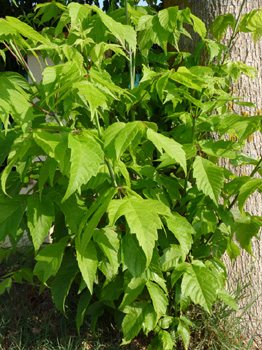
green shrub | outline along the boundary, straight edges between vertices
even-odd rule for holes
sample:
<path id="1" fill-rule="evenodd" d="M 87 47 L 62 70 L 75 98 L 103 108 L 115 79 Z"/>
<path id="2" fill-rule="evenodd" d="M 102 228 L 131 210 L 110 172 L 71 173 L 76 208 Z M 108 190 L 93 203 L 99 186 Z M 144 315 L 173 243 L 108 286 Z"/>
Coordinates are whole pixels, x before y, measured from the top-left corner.
<path id="1" fill-rule="evenodd" d="M 0 294 L 11 288 L 12 279 L 34 281 L 36 277 L 42 285 L 41 289 L 50 288 L 55 305 L 64 314 L 67 296 L 73 283 L 79 288 L 76 321 L 79 330 L 85 315 L 91 317 L 93 329 L 105 309 L 114 315 L 123 332 L 123 344 L 129 343 L 141 330 L 147 335 L 151 332 L 155 333 L 151 349 L 173 349 L 177 336 L 182 338 L 185 348 L 189 347 L 191 322 L 187 312 L 192 303 L 197 304 L 211 314 L 213 304 L 220 298 L 232 308 L 237 309 L 237 303 L 224 288 L 227 275 L 221 258 L 226 251 L 233 260 L 241 251 L 233 240 L 234 236 L 241 247 L 251 253 L 251 239 L 258 234 L 262 219 L 243 211 L 245 202 L 251 193 L 261 188 L 262 179 L 252 178 L 260 170 L 261 162 L 241 153 L 246 138 L 261 128 L 261 115 L 249 117 L 231 113 L 228 104 L 239 103 L 239 99 L 228 92 L 231 80 L 236 79 L 243 73 L 253 78 L 256 74 L 256 70 L 240 62 L 232 62 L 227 59 L 227 49 L 216 40 L 207 39 L 205 25 L 187 9 L 169 8 L 156 13 L 148 7 L 128 6 L 106 14 L 97 7 L 72 3 L 67 6 L 60 5 L 57 25 L 38 32 L 28 25 L 11 16 L 0 20 L 0 39 L 27 71 L 32 83 L 14 72 L 0 73 L 0 117 L 4 126 L 0 135 L 1 163 L 8 157 L 7 165 L 1 174 L 0 215 L 0 241 L 8 236 L 15 251 L 25 230 L 32 242 L 35 254 L 34 269 L 23 268 L 7 277 L 0 285 Z M 37 83 L 24 58 L 28 53 L 39 54 L 53 61 L 55 65 L 44 68 L 41 82 Z M 179 51 L 179 36 L 190 36 L 183 24 L 190 25 L 199 36 L 200 42 L 194 55 Z M 226 169 L 217 165 L 218 158 L 228 158 L 232 165 L 253 164 L 255 169 L 250 176 L 238 177 Z M 212 28 L 215 39 L 221 39 L 221 27 L 215 23 Z M 202 49 L 208 53 L 205 66 L 199 65 L 199 56 Z M 52 244 L 43 247 L 43 241 L 52 227 Z M 19 192 L 30 183 L 31 178 L 35 182 L 24 195 Z M 247 18 L 238 28 L 248 31 Z M 167 52 L 167 44 L 174 46 L 174 52 Z M 174 68 L 169 67 L 169 58 L 174 58 Z M 43 16 L 48 12 L 50 4 L 46 4 Z M 240 102 L 244 106 L 255 106 L 251 103 Z M 7 250 L 2 248 L 0 252 L 3 258 Z M 215 131 L 217 140 L 210 137 Z M 237 201 L 238 209 L 232 207 Z M 49 12 L 48 21 L 53 18 Z M 8 122 L 11 115 L 13 123 Z"/>

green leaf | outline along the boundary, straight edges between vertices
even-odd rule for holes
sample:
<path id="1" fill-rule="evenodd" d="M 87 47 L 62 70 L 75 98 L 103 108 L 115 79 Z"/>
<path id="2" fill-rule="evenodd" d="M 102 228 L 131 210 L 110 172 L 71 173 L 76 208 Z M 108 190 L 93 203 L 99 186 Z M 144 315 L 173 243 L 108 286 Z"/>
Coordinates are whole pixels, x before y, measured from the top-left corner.
<path id="1" fill-rule="evenodd" d="M 183 275 L 187 268 L 189 264 L 190 263 L 184 262 L 180 263 L 182 264 L 178 264 L 172 273 L 171 278 L 171 286 L 173 287 L 175 284 L 180 278 Z"/>
<path id="2" fill-rule="evenodd" d="M 225 35 L 229 25 L 234 29 L 236 22 L 236 21 L 232 14 L 224 14 L 226 15 L 221 15 L 215 18 L 215 19 L 211 25 L 210 28 L 210 30 L 214 38 L 220 41 L 224 38 Z"/>
<path id="3" fill-rule="evenodd" d="M 181 144 L 178 143 L 172 139 L 165 136 L 152 130 L 153 129 L 148 129 L 147 132 L 147 138 L 155 145 L 158 150 L 162 153 L 163 150 L 173 159 L 182 166 L 183 169 L 186 175 L 187 170 L 186 165 L 186 155 Z"/>
<path id="4" fill-rule="evenodd" d="M 160 328 L 164 329 L 168 329 L 172 325 L 174 321 L 174 317 L 172 316 L 165 316 L 159 320 L 158 324 Z"/>
<path id="5" fill-rule="evenodd" d="M 214 140 L 201 140 L 199 143 L 201 150 L 206 153 L 206 154 L 211 156 L 227 158 L 231 159 L 235 159 L 237 155 L 235 150 L 233 149 L 238 146 L 235 142 L 231 141 L 227 141 L 221 140 L 214 142 Z"/>
<path id="6" fill-rule="evenodd" d="M 92 296 L 89 291 L 87 291 L 82 294 L 81 295 L 78 301 L 77 308 L 76 318 L 76 322 L 78 333 L 79 333 L 81 325 L 83 324 L 85 313 L 90 302 Z"/>
<path id="7" fill-rule="evenodd" d="M 252 255 L 251 241 L 253 237 L 258 235 L 259 230 L 262 225 L 261 221 L 255 217 L 249 216 L 247 213 L 246 216 L 240 216 L 236 219 L 235 224 L 236 239 L 240 244 L 240 246 L 248 252 L 248 253 Z"/>
<path id="8" fill-rule="evenodd" d="M 243 184 L 240 188 L 238 198 L 238 206 L 240 211 L 243 212 L 243 209 L 247 199 L 252 193 L 258 189 L 261 190 L 262 188 L 262 179 L 258 178 L 253 178 Z"/>
<path id="9" fill-rule="evenodd" d="M 84 98 L 88 103 L 90 107 L 92 118 L 97 108 L 100 107 L 105 106 L 107 99 L 106 95 L 93 84 L 87 81 L 81 81 L 79 82 L 73 83 L 73 88 L 77 89 L 80 95 L 82 95 Z"/>
<path id="10" fill-rule="evenodd" d="M 177 330 L 178 334 L 180 334 L 181 337 L 184 345 L 185 350 L 187 350 L 189 348 L 190 340 L 190 330 L 188 326 L 184 321 L 180 320 L 178 326 Z"/>
<path id="11" fill-rule="evenodd" d="M 77 239 L 76 242 L 77 260 L 82 275 L 84 280 L 86 283 L 89 290 L 92 295 L 93 291 L 93 285 L 96 274 L 98 264 L 98 260 L 97 253 L 95 246 L 92 241 L 89 241 L 84 251 L 80 245 L 79 247 L 79 242 Z M 79 254 L 79 251 L 81 251 L 81 254 Z"/>
<path id="12" fill-rule="evenodd" d="M 119 22 L 116 21 L 112 18 L 104 13 L 102 10 L 95 6 L 92 6 L 92 8 L 100 17 L 103 23 L 114 36 L 119 40 L 121 45 L 124 47 L 125 45 L 125 40 L 129 45 L 133 52 L 136 52 L 136 33 L 134 29 L 130 26 L 128 25 L 124 25 Z"/>
<path id="13" fill-rule="evenodd" d="M 47 196 L 42 196 L 41 200 L 36 196 L 32 195 L 28 197 L 27 202 L 28 207 L 27 212 L 28 225 L 32 239 L 35 250 L 37 251 L 40 247 L 48 233 L 53 223 L 54 219 L 54 207 L 52 202 Z"/>
<path id="14" fill-rule="evenodd" d="M 165 314 L 167 309 L 168 303 L 168 299 L 163 291 L 156 283 L 149 281 L 145 283 L 147 284 L 146 285 L 150 296 L 156 313 L 157 313 L 157 317 L 158 319 Z"/>
<path id="15" fill-rule="evenodd" d="M 8 163 L 6 167 L 4 169 L 1 175 L 1 184 L 2 190 L 6 195 L 6 182 L 9 175 L 13 167 L 20 160 L 26 155 L 32 144 L 32 140 L 28 134 L 24 134 L 15 140 L 11 148 L 8 159 Z"/>
<path id="16" fill-rule="evenodd" d="M 99 246 L 105 255 L 108 259 L 113 269 L 114 274 L 116 274 L 118 270 L 119 264 L 120 266 L 119 257 L 119 250 L 120 244 L 118 236 L 116 232 L 108 227 L 106 227 L 106 228 L 94 231 L 94 240 Z"/>
<path id="17" fill-rule="evenodd" d="M 67 7 L 69 11 L 69 15 L 71 19 L 70 23 L 72 28 L 78 30 L 82 27 L 82 23 L 88 16 L 91 12 L 91 9 L 78 3 L 69 3 Z"/>
<path id="18" fill-rule="evenodd" d="M 139 143 L 141 139 L 143 132 L 145 129 L 145 125 L 143 124 L 139 121 L 135 121 L 127 124 L 122 128 L 120 130 L 115 138 L 114 143 L 110 143 L 110 148 L 106 148 L 105 151 L 106 152 L 111 155 L 114 154 L 117 161 L 127 148 L 131 145 L 132 148 L 135 148 Z"/>
<path id="19" fill-rule="evenodd" d="M 53 184 L 53 180 L 55 173 L 56 170 L 58 166 L 58 164 L 56 160 L 48 157 L 43 164 L 40 170 L 39 175 L 39 179 L 38 183 L 39 187 L 39 195 L 41 200 L 41 198 L 42 192 L 45 184 L 48 179 L 49 179 L 51 187 Z"/>
<path id="20" fill-rule="evenodd" d="M 0 165 L 2 165 L 5 160 L 10 152 L 12 146 L 15 140 L 18 136 L 18 132 L 15 130 L 9 129 L 8 131 L 4 130 L 0 131 L 0 147 L 1 151 L 0 156 Z"/>
<path id="21" fill-rule="evenodd" d="M 136 238 L 136 236 L 129 233 L 127 233 L 122 239 L 121 243 L 122 249 L 122 260 L 132 275 L 137 278 L 145 271 L 147 264 L 147 260 L 145 254 L 143 250 L 140 246 Z"/>
<path id="22" fill-rule="evenodd" d="M 1 295 L 7 290 L 9 292 L 12 285 L 12 280 L 11 278 L 7 278 L 3 280 L 0 284 L 0 295 Z"/>
<path id="23" fill-rule="evenodd" d="M 6 197 L 2 195 L 0 195 L 0 241 L 3 241 L 7 235 L 11 235 L 15 238 L 17 232 L 24 213 L 26 208 L 26 204 L 24 200 L 17 198 L 13 197 L 12 199 Z"/>
<path id="24" fill-rule="evenodd" d="M 181 288 L 184 296 L 189 296 L 192 301 L 196 304 L 200 305 L 207 311 L 211 314 L 211 308 L 213 304 L 217 297 L 218 282 L 214 275 L 201 261 L 195 260 L 192 264 L 188 266 L 183 276 Z"/>
<path id="25" fill-rule="evenodd" d="M 159 260 L 159 264 L 161 268 L 162 271 L 168 271 L 174 269 L 179 263 L 182 258 L 183 254 L 179 245 L 171 244 L 169 248 L 164 249 L 163 254 Z"/>
<path id="26" fill-rule="evenodd" d="M 236 311 L 239 311 L 239 308 L 236 301 L 230 294 L 227 290 L 223 289 L 222 289 L 217 292 L 218 297 L 219 297 L 223 300 L 225 304 L 229 306 Z"/>
<path id="27" fill-rule="evenodd" d="M 93 235 L 94 231 L 108 207 L 109 203 L 116 192 L 116 188 L 110 188 L 107 192 L 100 196 L 89 210 L 87 214 L 90 216 L 93 215 L 91 219 L 88 223 L 86 227 L 82 236 L 78 235 L 76 238 L 76 248 L 78 265 L 84 279 L 92 295 L 93 286 L 93 282 L 98 262 L 96 249 L 94 245 L 90 240 Z M 88 275 L 90 271 L 91 275 Z M 88 218 L 84 219 L 87 220 Z M 87 265 L 90 264 L 90 266 Z"/>
<path id="28" fill-rule="evenodd" d="M 157 316 L 152 305 L 148 303 L 144 310 L 145 318 L 144 316 L 144 321 L 142 327 L 143 331 L 147 337 L 149 333 L 154 330 L 157 324 Z"/>
<path id="29" fill-rule="evenodd" d="M 53 243 L 50 245 L 39 251 L 38 255 L 34 258 L 37 262 L 35 265 L 34 269 L 34 273 L 42 283 L 45 283 L 51 276 L 55 276 L 57 272 L 60 267 L 63 257 L 63 255 L 67 242 L 67 238 L 62 241 L 58 243 Z"/>
<path id="30" fill-rule="evenodd" d="M 260 8 L 260 11 L 255 14 L 255 15 L 251 17 L 251 19 L 248 24 L 248 29 L 251 31 L 253 39 L 255 43 L 261 38 L 262 34 L 261 22 L 262 18 L 262 12 Z"/>
<path id="31" fill-rule="evenodd" d="M 72 283 L 75 278 L 78 271 L 76 260 L 72 251 L 67 251 L 67 253 L 65 254 L 59 270 L 56 275 L 50 286 L 53 300 L 58 310 L 65 314 L 65 300 L 69 292 Z"/>
<path id="32" fill-rule="evenodd" d="M 123 320 L 122 324 L 122 328 L 124 336 L 123 340 L 122 345 L 130 343 L 131 340 L 138 335 L 142 327 L 146 314 L 147 303 L 144 301 L 142 301 L 133 306 L 126 308 L 127 310 L 124 311 L 126 314 Z"/>
<path id="33" fill-rule="evenodd" d="M 158 17 L 160 25 L 166 30 L 172 32 L 176 29 L 177 25 L 178 10 L 178 6 L 172 7 L 174 6 L 167 8 L 162 10 L 158 12 Z"/>
<path id="34" fill-rule="evenodd" d="M 197 90 L 198 91 L 202 91 L 202 89 L 207 87 L 207 84 L 205 80 L 200 78 L 200 77 L 190 72 L 190 70 L 185 67 L 179 67 L 178 70 L 170 75 L 170 79 L 171 79 L 191 89 Z"/>
<path id="35" fill-rule="evenodd" d="M 175 343 L 171 334 L 170 333 L 170 332 L 163 330 L 159 330 L 155 338 L 153 338 L 151 343 L 152 345 L 153 346 L 149 345 L 148 349 L 153 350 L 153 349 L 162 350 L 173 350 L 175 345 Z"/>
<path id="36" fill-rule="evenodd" d="M 36 41 L 52 46 L 52 44 L 48 38 L 42 36 L 41 34 L 36 31 L 29 25 L 25 23 L 14 17 L 6 16 L 6 20 L 8 24 L 9 24 L 19 33 L 25 37 L 34 41 Z"/>
<path id="37" fill-rule="evenodd" d="M 62 132 L 58 133 L 54 131 L 54 132 L 38 129 L 34 130 L 33 134 L 34 142 L 42 148 L 46 155 L 54 159 L 58 162 L 60 171 L 64 175 L 69 175 L 70 169 L 70 151 L 68 147 L 68 131 L 66 130 Z"/>
<path id="38" fill-rule="evenodd" d="M 71 150 L 71 155 L 70 159 L 71 163 L 71 168 L 68 187 L 62 201 L 63 202 L 73 194 L 76 190 L 80 189 L 81 185 L 85 184 L 89 181 L 91 177 L 96 175 L 99 170 L 100 164 L 104 161 L 104 157 L 103 152 L 100 146 L 94 138 L 87 134 L 83 135 L 76 135 L 68 134 L 68 146 Z"/>
<path id="39" fill-rule="evenodd" d="M 158 214 L 166 215 L 165 214 L 169 215 L 169 209 L 159 201 L 146 199 L 146 200 L 135 197 L 131 197 L 120 200 L 112 200 L 108 209 L 109 213 L 109 220 L 112 227 L 119 217 L 124 215 L 128 224 L 131 233 L 136 235 L 137 239 L 145 254 L 147 259 L 147 266 L 150 263 L 152 256 L 155 243 L 158 237 L 157 230 L 161 228 L 162 224 Z"/>
<path id="40" fill-rule="evenodd" d="M 212 199 L 217 206 L 218 204 L 218 198 L 223 187 L 224 173 L 223 168 L 220 167 L 214 164 L 210 161 L 199 156 L 197 156 L 193 164 L 193 175 L 196 180 L 197 188 Z"/>
<path id="41" fill-rule="evenodd" d="M 76 193 L 72 194 L 67 200 L 60 204 L 59 205 L 63 213 L 64 213 L 66 225 L 70 228 L 73 234 L 78 234 L 80 230 L 80 225 L 82 220 L 84 216 L 87 212 L 87 208 L 84 200 Z"/>
<path id="42" fill-rule="evenodd" d="M 128 284 L 127 285 L 124 291 L 125 293 L 122 301 L 119 307 L 120 310 L 125 308 L 126 306 L 131 304 L 142 292 L 145 286 L 146 282 L 144 278 L 139 277 L 137 278 L 132 278 Z"/>
<path id="43" fill-rule="evenodd" d="M 231 240 L 228 241 L 227 250 L 228 256 L 229 256 L 231 260 L 235 260 L 240 254 L 240 248 Z"/>
<path id="44" fill-rule="evenodd" d="M 202 39 L 204 39 L 207 33 L 206 27 L 203 21 L 202 20 L 191 13 L 190 16 L 194 23 L 193 27 L 194 31 L 198 33 Z"/>
<path id="45" fill-rule="evenodd" d="M 172 216 L 166 218 L 167 225 L 170 231 L 173 233 L 180 244 L 181 248 L 182 255 L 182 259 L 185 260 L 186 256 L 190 250 L 193 242 L 192 236 L 195 232 L 195 231 L 188 221 L 183 217 L 177 213 L 172 213 Z"/>

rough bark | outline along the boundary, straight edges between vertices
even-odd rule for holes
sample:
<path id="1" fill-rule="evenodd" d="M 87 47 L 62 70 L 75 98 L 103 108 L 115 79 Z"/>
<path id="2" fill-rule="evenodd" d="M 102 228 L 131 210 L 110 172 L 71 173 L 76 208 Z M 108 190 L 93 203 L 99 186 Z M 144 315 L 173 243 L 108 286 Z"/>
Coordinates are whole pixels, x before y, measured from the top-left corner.
<path id="1" fill-rule="evenodd" d="M 244 292 L 246 296 L 242 301 L 242 307 L 247 306 L 255 297 L 255 300 L 249 311 L 245 313 L 246 316 L 245 325 L 253 336 L 260 349 L 262 345 L 262 297 L 258 297 L 262 292 L 262 250 L 260 241 L 253 239 L 252 247 L 254 258 L 243 251 L 241 255 L 233 264 L 226 257 L 224 261 L 227 267 L 229 276 L 229 284 L 235 289 L 239 281 L 240 285 L 250 283 L 249 290 Z M 234 61 L 241 61 L 258 69 L 258 80 L 252 80 L 244 76 L 233 87 L 234 93 L 239 96 L 244 96 L 245 100 L 252 102 L 256 105 L 258 110 L 262 110 L 262 40 L 259 40 L 255 45 L 250 34 L 239 34 L 231 50 L 230 59 Z M 164 0 L 164 7 L 173 6 L 178 6 L 181 8 L 190 7 L 192 13 L 202 19 L 208 28 L 216 16 L 223 14 L 232 13 L 237 19 L 242 1 L 238 0 Z M 262 157 L 262 135 L 258 132 L 247 140 L 244 153 L 257 159 Z M 244 209 L 253 215 L 262 215 L 262 201 L 261 194 L 257 193 L 250 197 Z M 262 0 L 247 0 L 243 10 L 243 14 L 262 7 Z M 254 166 L 239 166 L 234 172 L 240 175 L 250 175 Z M 234 112 L 241 113 L 245 112 L 253 116 L 258 111 L 246 108 L 235 108 Z M 227 44 L 233 31 L 229 29 L 224 43 Z M 233 171 L 229 164 L 222 164 Z M 189 42 L 187 49 L 193 49 Z M 181 44 L 186 47 L 186 42 Z M 193 39 L 193 43 L 197 42 Z"/>

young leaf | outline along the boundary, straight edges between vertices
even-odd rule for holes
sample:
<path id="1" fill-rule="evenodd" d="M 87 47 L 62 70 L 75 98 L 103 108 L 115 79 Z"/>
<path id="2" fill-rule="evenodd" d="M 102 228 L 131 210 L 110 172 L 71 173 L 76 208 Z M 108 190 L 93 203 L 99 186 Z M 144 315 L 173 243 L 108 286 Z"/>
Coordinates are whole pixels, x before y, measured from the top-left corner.
<path id="1" fill-rule="evenodd" d="M 220 167 L 214 164 L 210 161 L 199 156 L 198 155 L 195 159 L 193 166 L 193 175 L 196 180 L 196 183 L 199 190 L 204 192 L 204 194 L 208 196 L 213 200 L 216 205 L 218 205 L 218 198 L 220 194 L 221 190 L 223 186 L 224 174 L 223 168 Z"/>
<path id="2" fill-rule="evenodd" d="M 200 305 L 207 311 L 211 314 L 211 308 L 213 303 L 217 297 L 217 290 L 219 286 L 217 280 L 215 276 L 201 261 L 195 260 L 192 264 L 188 266 L 183 276 L 181 288 L 184 296 L 189 296 L 192 301 L 196 304 Z"/>
<path id="3" fill-rule="evenodd" d="M 81 185 L 86 184 L 91 177 L 96 175 L 99 170 L 100 165 L 104 159 L 102 150 L 100 146 L 95 139 L 87 134 L 81 136 L 69 134 L 68 137 L 68 146 L 71 150 L 71 155 L 70 159 L 71 163 L 71 168 L 69 180 L 69 184 L 66 192 L 61 202 L 63 202 L 73 194 L 76 190 L 80 189 Z"/>
<path id="4" fill-rule="evenodd" d="M 28 207 L 27 212 L 28 225 L 32 239 L 35 250 L 36 251 L 38 250 L 43 242 L 45 237 L 47 236 L 50 229 L 54 220 L 54 207 L 52 201 L 46 196 L 42 196 L 41 200 L 36 196 L 32 195 L 28 197 L 27 202 Z"/>
<path id="5" fill-rule="evenodd" d="M 163 150 L 173 159 L 182 166 L 183 169 L 186 175 L 187 170 L 186 165 L 186 155 L 181 144 L 178 143 L 172 139 L 165 136 L 161 134 L 156 132 L 149 128 L 147 131 L 147 138 L 155 145 L 158 150 L 162 153 Z"/>
<path id="6" fill-rule="evenodd" d="M 15 237 L 24 213 L 26 208 L 26 204 L 24 200 L 17 198 L 13 197 L 12 199 L 6 197 L 2 195 L 0 195 L 0 241 L 3 241 L 7 235 L 11 234 L 14 238 Z"/>

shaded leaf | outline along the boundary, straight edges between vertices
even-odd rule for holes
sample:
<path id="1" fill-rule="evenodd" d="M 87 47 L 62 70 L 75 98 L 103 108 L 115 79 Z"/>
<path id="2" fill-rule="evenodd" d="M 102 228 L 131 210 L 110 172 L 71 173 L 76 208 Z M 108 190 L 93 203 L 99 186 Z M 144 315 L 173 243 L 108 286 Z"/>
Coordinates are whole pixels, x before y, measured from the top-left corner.
<path id="1" fill-rule="evenodd" d="M 13 197 L 12 199 L 6 197 L 2 195 L 0 195 L 0 241 L 3 241 L 6 237 L 7 235 L 11 235 L 15 237 L 24 213 L 26 208 L 26 204 L 24 200 L 17 198 Z"/>
<path id="2" fill-rule="evenodd" d="M 158 150 L 162 153 L 163 150 L 173 159 L 182 166 L 183 169 L 185 173 L 187 172 L 186 165 L 186 155 L 181 144 L 178 143 L 172 139 L 165 136 L 152 130 L 153 129 L 148 129 L 147 132 L 147 136 L 150 141 L 156 146 Z"/>
<path id="3" fill-rule="evenodd" d="M 39 197 L 32 195 L 27 198 L 27 207 L 28 205 L 27 213 L 28 225 L 32 239 L 34 247 L 36 251 L 39 249 L 45 238 L 48 234 L 54 220 L 54 207 L 52 202 L 47 196 L 42 196 L 41 201 Z"/>

